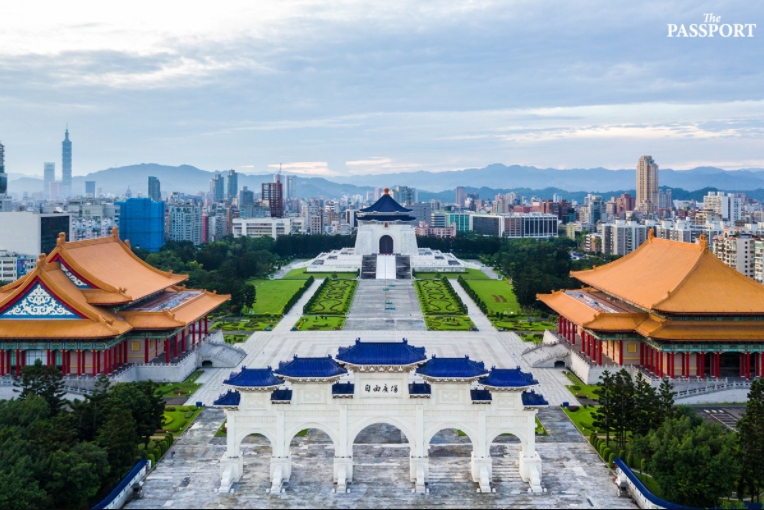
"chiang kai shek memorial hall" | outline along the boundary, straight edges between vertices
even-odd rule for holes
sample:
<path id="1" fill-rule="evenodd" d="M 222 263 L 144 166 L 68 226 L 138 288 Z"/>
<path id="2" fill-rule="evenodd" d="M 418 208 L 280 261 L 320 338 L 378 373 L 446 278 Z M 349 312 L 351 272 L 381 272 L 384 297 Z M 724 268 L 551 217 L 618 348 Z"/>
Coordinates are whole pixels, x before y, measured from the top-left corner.
<path id="1" fill-rule="evenodd" d="M 132 253 L 128 243 L 121 242 L 115 228 L 109 237 L 66 243 L 64 233 L 60 234 L 55 249 L 48 255 L 40 255 L 35 268 L 22 278 L 0 289 L 0 376 L 19 375 L 22 368 L 39 360 L 45 365 L 59 366 L 64 375 L 76 376 L 111 374 L 128 364 L 168 363 L 179 358 L 203 342 L 208 333 L 207 316 L 230 297 L 199 290 L 186 289 L 181 283 L 189 277 L 158 270 L 148 265 Z"/>
<path id="2" fill-rule="evenodd" d="M 560 291 L 536 297 L 559 314 L 558 336 L 593 367 L 605 365 L 635 367 L 656 377 L 681 378 L 694 382 L 706 378 L 739 377 L 747 379 L 761 376 L 764 365 L 764 286 L 724 264 L 709 250 L 704 236 L 695 244 L 656 239 L 649 230 L 648 240 L 632 253 L 602 267 L 570 273 L 585 285 L 582 289 Z"/>
<path id="3" fill-rule="evenodd" d="M 533 492 L 541 492 L 542 461 L 535 448 L 535 419 L 538 408 L 548 405 L 542 395 L 529 388 L 538 384 L 531 374 L 515 369 L 486 369 L 483 363 L 464 358 L 426 358 L 424 347 L 413 347 L 406 342 L 357 342 L 353 345 L 340 349 L 336 357 L 297 357 L 275 368 L 243 369 L 224 382 L 232 388 L 214 403 L 225 409 L 227 420 L 227 450 L 220 462 L 222 491 L 228 491 L 233 483 L 239 481 L 245 468 L 240 446 L 246 436 L 259 433 L 270 441 L 272 452 L 270 464 L 271 493 L 278 493 L 291 474 L 290 443 L 294 436 L 304 429 L 319 429 L 330 437 L 335 451 L 333 476 L 338 492 L 345 492 L 353 477 L 353 446 L 356 436 L 369 425 L 387 424 L 398 428 L 407 437 L 410 448 L 410 478 L 417 492 L 425 492 L 429 474 L 428 447 L 433 436 L 443 429 L 458 429 L 470 438 L 473 449 L 469 468 L 473 482 L 479 483 L 481 492 L 490 492 L 492 473 L 491 444 L 500 434 L 513 434 L 521 443 L 518 465 L 520 475 Z"/>

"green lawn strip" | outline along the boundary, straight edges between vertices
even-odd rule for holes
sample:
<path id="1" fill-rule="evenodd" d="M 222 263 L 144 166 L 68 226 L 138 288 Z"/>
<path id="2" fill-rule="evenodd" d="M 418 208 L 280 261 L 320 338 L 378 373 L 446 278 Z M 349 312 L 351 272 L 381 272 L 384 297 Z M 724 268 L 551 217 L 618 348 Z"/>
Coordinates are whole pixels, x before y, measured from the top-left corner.
<path id="1" fill-rule="evenodd" d="M 185 380 L 183 382 L 175 383 L 170 383 L 159 386 L 157 393 L 166 398 L 189 397 L 202 385 L 195 382 L 203 372 L 201 371 L 196 371 Z"/>
<path id="2" fill-rule="evenodd" d="M 255 302 L 250 310 L 253 315 L 282 315 L 284 308 L 287 303 L 300 289 L 304 284 L 304 280 L 249 280 L 247 284 L 254 285 L 256 289 L 256 295 Z"/>
<path id="3" fill-rule="evenodd" d="M 547 431 L 546 430 L 543 426 L 538 417 L 536 417 L 535 420 L 536 426 L 535 431 L 535 435 L 540 436 L 544 436 L 548 435 Z"/>
<path id="4" fill-rule="evenodd" d="M 573 384 L 565 386 L 574 396 L 578 397 L 587 398 L 593 400 L 598 400 L 599 398 L 597 392 L 599 388 L 599 385 L 590 385 L 584 384 L 572 371 L 566 371 L 566 376 Z"/>
<path id="5" fill-rule="evenodd" d="M 505 280 L 467 280 L 467 284 L 487 306 L 488 314 L 520 314 L 521 308 L 516 298 L 512 285 Z"/>
<path id="6" fill-rule="evenodd" d="M 309 302 L 304 311 L 306 315 L 344 315 L 348 313 L 358 284 L 357 280 L 328 279 Z"/>
<path id="7" fill-rule="evenodd" d="M 164 431 L 170 431 L 176 436 L 183 433 L 193 422 L 196 417 L 201 413 L 204 407 L 188 406 L 167 406 L 165 410 L 162 427 Z"/>
<path id="8" fill-rule="evenodd" d="M 346 319 L 344 316 L 330 316 L 308 315 L 303 315 L 294 326 L 297 331 L 328 331 L 341 330 L 344 326 Z"/>
<path id="9" fill-rule="evenodd" d="M 574 411 L 569 408 L 563 408 L 563 410 L 568 417 L 583 435 L 588 436 L 593 431 L 599 434 L 604 434 L 604 431 L 594 428 L 593 424 L 594 420 L 592 414 L 597 408 L 597 406 L 590 406 L 586 407 L 580 406 L 573 406 L 576 410 Z"/>
<path id="10" fill-rule="evenodd" d="M 489 280 L 488 276 L 480 270 L 476 269 L 466 269 L 466 271 L 453 273 L 454 272 L 416 272 L 415 278 L 420 279 L 438 279 L 444 276 L 450 279 L 454 279 L 460 276 L 468 280 Z"/>
<path id="11" fill-rule="evenodd" d="M 645 473 L 634 471 L 636 475 L 642 482 L 652 494 L 659 498 L 663 499 L 663 494 L 661 489 L 656 480 L 649 475 Z"/>
<path id="12" fill-rule="evenodd" d="M 424 318 L 427 329 L 431 331 L 470 331 L 474 329 L 475 325 L 468 316 L 444 316 L 440 315 L 436 316 L 426 316 Z"/>
<path id="13" fill-rule="evenodd" d="M 307 268 L 301 268 L 297 269 L 294 269 L 285 275 L 283 279 L 290 279 L 305 280 L 312 276 L 317 279 L 331 278 L 335 273 L 338 279 L 354 279 L 358 276 L 356 273 L 346 272 L 330 273 L 332 272 L 307 272 Z"/>
<path id="14" fill-rule="evenodd" d="M 556 329 L 556 324 L 549 321 L 544 321 L 528 322 L 527 320 L 511 319 L 501 318 L 503 319 L 497 319 L 489 317 L 489 319 L 494 326 L 498 329 L 500 328 L 506 331 L 544 331 L 550 329 Z"/>
<path id="15" fill-rule="evenodd" d="M 250 337 L 247 335 L 224 335 L 224 341 L 229 344 L 243 343 Z"/>

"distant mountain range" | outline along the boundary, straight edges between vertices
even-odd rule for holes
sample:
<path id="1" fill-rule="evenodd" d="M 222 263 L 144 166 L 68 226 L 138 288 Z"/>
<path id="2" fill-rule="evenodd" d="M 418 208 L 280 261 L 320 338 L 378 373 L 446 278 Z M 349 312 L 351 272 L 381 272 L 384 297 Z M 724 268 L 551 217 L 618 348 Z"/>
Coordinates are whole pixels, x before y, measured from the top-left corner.
<path id="1" fill-rule="evenodd" d="M 500 192 L 515 191 L 527 196 L 535 195 L 549 198 L 555 191 L 570 199 L 578 199 L 588 192 L 594 192 L 609 196 L 619 194 L 625 190 L 633 191 L 636 179 L 635 169 L 612 170 L 603 168 L 563 170 L 514 165 L 493 164 L 484 168 L 435 173 L 423 172 L 347 176 L 326 178 L 297 176 L 297 195 L 302 198 L 319 196 L 334 197 L 345 195 L 364 194 L 376 187 L 404 185 L 420 189 L 420 201 L 435 198 L 452 202 L 456 186 L 468 186 L 470 192 L 478 191 L 481 197 L 488 198 Z M 147 176 L 155 176 L 160 180 L 163 193 L 176 191 L 191 194 L 209 190 L 209 182 L 213 175 L 223 171 L 206 171 L 189 165 L 169 166 L 154 164 L 140 164 L 103 170 L 73 178 L 73 192 L 84 193 L 84 181 L 94 181 L 104 193 L 123 194 L 129 187 L 133 193 L 147 195 Z M 764 189 L 764 169 L 748 169 L 729 171 L 713 167 L 699 167 L 691 170 L 679 171 L 668 169 L 660 169 L 660 186 L 692 191 L 708 188 L 729 191 L 759 192 Z M 41 178 L 15 177 L 11 174 L 8 187 L 10 193 L 41 192 L 43 187 Z M 272 174 L 248 175 L 239 173 L 239 186 L 259 191 L 262 182 L 272 182 Z"/>

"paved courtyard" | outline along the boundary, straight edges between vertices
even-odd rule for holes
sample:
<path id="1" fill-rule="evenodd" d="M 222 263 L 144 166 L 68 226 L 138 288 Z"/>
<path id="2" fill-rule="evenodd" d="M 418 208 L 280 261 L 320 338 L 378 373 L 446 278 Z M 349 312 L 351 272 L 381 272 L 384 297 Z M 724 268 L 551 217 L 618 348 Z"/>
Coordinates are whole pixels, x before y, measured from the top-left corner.
<path id="1" fill-rule="evenodd" d="M 219 476 L 218 460 L 225 451 L 225 438 L 213 437 L 225 417 L 222 410 L 206 409 L 188 432 L 173 447 L 175 458 L 166 456 L 145 482 L 142 499 L 130 502 L 126 508 L 339 508 L 362 507 L 385 508 L 438 507 L 457 508 L 637 508 L 630 499 L 616 497 L 609 471 L 557 407 L 540 411 L 540 419 L 551 435 L 538 438 L 537 450 L 544 461 L 543 483 L 546 494 L 532 495 L 517 474 L 516 462 L 519 446 L 506 437 L 506 442 L 495 442 L 491 449 L 494 462 L 494 494 L 479 494 L 468 476 L 470 443 L 454 433 L 435 436 L 430 447 L 431 481 L 427 495 L 414 494 L 408 476 L 408 445 L 395 430 L 382 429 L 358 438 L 354 448 L 355 474 L 347 494 L 334 494 L 331 480 L 333 448 L 328 438 L 319 433 L 295 438 L 292 443 L 293 474 L 283 493 L 275 495 L 267 494 L 270 447 L 265 439 L 254 436 L 247 439 L 242 447 L 246 465 L 241 482 L 234 485 L 230 493 L 218 493 Z"/>
<path id="2" fill-rule="evenodd" d="M 344 329 L 346 331 L 358 331 L 381 330 L 393 331 L 426 330 L 425 323 L 413 284 L 412 280 L 394 280 L 390 282 L 379 280 L 360 280 Z"/>

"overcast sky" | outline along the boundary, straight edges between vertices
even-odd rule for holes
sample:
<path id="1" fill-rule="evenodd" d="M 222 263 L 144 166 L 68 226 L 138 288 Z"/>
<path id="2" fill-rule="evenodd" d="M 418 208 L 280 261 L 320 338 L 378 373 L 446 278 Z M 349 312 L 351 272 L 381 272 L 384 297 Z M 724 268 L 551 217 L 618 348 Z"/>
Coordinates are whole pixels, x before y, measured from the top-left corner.
<path id="1" fill-rule="evenodd" d="M 633 168 L 641 154 L 651 154 L 661 166 L 681 169 L 708 164 L 730 169 L 764 166 L 764 11 L 758 1 L 574 1 L 390 0 L 366 2 L 352 0 L 134 1 L 36 1 L 3 3 L 0 36 L 0 139 L 6 147 L 6 172 L 41 175 L 44 161 L 54 161 L 60 173 L 62 136 L 67 122 L 74 145 L 74 174 L 79 175 L 110 167 L 139 163 L 189 164 L 208 170 L 234 168 L 247 173 L 264 173 L 285 162 L 285 169 L 318 175 L 461 169 L 499 162 L 561 168 Z M 701 23 L 706 12 L 722 16 L 721 23 L 757 23 L 753 38 L 667 39 L 668 23 Z"/>

